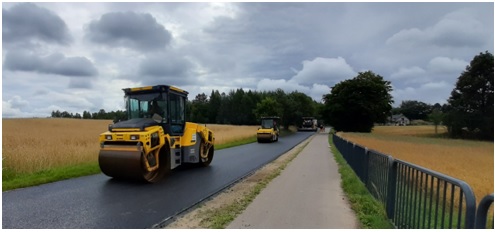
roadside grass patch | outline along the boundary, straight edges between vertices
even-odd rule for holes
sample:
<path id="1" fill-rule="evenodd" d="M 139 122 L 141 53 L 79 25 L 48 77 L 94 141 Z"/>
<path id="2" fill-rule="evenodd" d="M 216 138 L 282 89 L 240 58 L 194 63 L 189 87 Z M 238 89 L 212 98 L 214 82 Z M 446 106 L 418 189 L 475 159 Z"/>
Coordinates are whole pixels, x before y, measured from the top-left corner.
<path id="1" fill-rule="evenodd" d="M 54 182 L 67 179 L 100 173 L 100 169 L 97 163 L 88 163 L 86 164 L 80 164 L 75 166 L 63 167 L 58 167 L 33 173 L 29 173 L 13 174 L 7 171 L 2 171 L 2 191 L 6 191 L 14 189 L 27 187 Z"/>
<path id="2" fill-rule="evenodd" d="M 339 167 L 339 172 L 341 175 L 342 181 L 341 185 L 345 193 L 351 204 L 351 207 L 356 214 L 360 223 L 362 229 L 391 229 L 395 227 L 388 220 L 385 209 L 368 191 L 364 184 L 360 180 L 336 148 L 332 140 L 332 133 L 329 136 L 329 143 L 331 147 L 331 150 Z"/>

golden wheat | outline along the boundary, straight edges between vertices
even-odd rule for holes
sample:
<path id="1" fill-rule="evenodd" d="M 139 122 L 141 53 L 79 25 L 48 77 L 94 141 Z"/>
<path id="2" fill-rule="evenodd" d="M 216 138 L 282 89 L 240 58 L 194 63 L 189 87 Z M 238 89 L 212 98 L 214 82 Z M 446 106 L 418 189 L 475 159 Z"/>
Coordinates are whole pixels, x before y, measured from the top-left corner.
<path id="1" fill-rule="evenodd" d="M 206 124 L 206 126 L 214 132 L 215 138 L 215 144 L 223 144 L 243 139 L 256 136 L 258 126 L 248 126 L 244 125 L 238 126 L 227 125 L 215 124 Z"/>
<path id="2" fill-rule="evenodd" d="M 97 162 L 99 150 L 98 138 L 100 133 L 104 132 L 113 121 L 109 120 L 55 119 L 47 118 L 45 119 L 2 119 L 2 164 L 3 170 L 13 174 L 20 173 L 31 173 L 56 167 L 68 166 L 80 164 L 84 163 Z M 215 144 L 222 144 L 250 137 L 255 136 L 257 126 L 245 126 L 217 125 L 211 124 L 206 127 L 212 129 L 216 138 Z"/>
<path id="3" fill-rule="evenodd" d="M 413 163 L 417 165 L 431 169 L 464 181 L 472 187 L 478 202 L 486 195 L 494 192 L 494 146 L 493 142 L 485 142 L 421 137 L 418 135 L 427 136 L 434 135 L 434 126 L 384 127 L 376 127 L 371 134 L 357 133 L 339 133 L 343 138 L 371 149 L 379 151 L 398 159 Z"/>

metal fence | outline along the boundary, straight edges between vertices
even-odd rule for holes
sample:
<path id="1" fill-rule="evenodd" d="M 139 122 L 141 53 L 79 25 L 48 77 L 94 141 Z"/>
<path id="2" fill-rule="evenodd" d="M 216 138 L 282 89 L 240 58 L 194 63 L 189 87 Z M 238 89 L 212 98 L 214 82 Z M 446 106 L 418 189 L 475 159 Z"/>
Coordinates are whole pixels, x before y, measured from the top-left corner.
<path id="1" fill-rule="evenodd" d="M 408 162 L 402 161 L 376 151 L 370 150 L 333 134 L 333 142 L 344 158 L 373 196 L 385 206 L 388 217 L 396 227 L 401 229 L 450 228 L 464 228 L 468 229 L 477 228 L 493 228 L 493 212 L 487 226 L 490 209 L 493 204 L 493 194 L 486 196 L 480 203 L 476 212 L 476 202 L 474 194 L 470 186 L 463 181 Z"/>

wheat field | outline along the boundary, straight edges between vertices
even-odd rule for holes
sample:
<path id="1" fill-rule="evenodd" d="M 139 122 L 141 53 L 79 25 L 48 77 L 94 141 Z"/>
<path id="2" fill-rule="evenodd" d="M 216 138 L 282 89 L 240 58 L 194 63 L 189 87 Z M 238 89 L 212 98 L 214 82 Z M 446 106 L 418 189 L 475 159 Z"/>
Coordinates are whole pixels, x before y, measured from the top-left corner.
<path id="1" fill-rule="evenodd" d="M 111 120 L 93 120 L 49 118 L 41 119 L 2 119 L 2 163 L 3 173 L 7 172 L 11 174 L 32 173 L 56 167 L 70 166 L 79 164 L 97 162 L 99 150 L 99 144 L 98 139 L 100 134 L 105 131 L 112 122 Z M 256 135 L 256 130 L 258 126 L 243 126 L 221 125 L 210 124 L 206 126 L 213 130 L 215 138 L 215 145 L 223 144 L 238 140 L 251 137 Z"/>
<path id="2" fill-rule="evenodd" d="M 478 202 L 486 195 L 494 192 L 494 142 L 488 142 L 434 138 L 434 126 L 379 126 L 374 128 L 373 133 L 339 133 L 343 138 L 371 149 L 379 151 L 398 159 L 413 163 L 417 165 L 431 169 L 464 181 L 472 187 Z"/>

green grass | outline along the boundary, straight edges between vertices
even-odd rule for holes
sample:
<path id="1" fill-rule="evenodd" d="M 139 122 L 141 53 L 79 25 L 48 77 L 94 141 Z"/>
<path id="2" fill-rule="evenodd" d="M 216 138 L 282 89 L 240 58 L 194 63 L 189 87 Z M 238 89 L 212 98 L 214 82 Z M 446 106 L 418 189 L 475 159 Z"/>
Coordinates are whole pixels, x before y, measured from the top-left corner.
<path id="1" fill-rule="evenodd" d="M 228 148 L 238 146 L 247 144 L 252 143 L 257 141 L 257 139 L 256 135 L 255 135 L 248 138 L 236 140 L 228 143 L 217 145 L 215 145 L 215 150 L 219 150 Z"/>
<path id="2" fill-rule="evenodd" d="M 329 136 L 329 142 L 333 154 L 339 167 L 339 172 L 341 175 L 342 181 L 341 185 L 345 193 L 351 204 L 351 208 L 355 211 L 362 229 L 392 229 L 394 227 L 387 218 L 385 209 L 380 202 L 373 197 L 368 191 L 364 184 L 360 180 L 355 173 L 342 156 L 333 143 L 332 138 L 332 133 Z"/>
<path id="3" fill-rule="evenodd" d="M 234 203 L 225 205 L 217 209 L 205 211 L 206 216 L 200 223 L 203 228 L 214 229 L 224 229 L 228 225 L 240 214 L 244 211 L 247 207 L 264 188 L 285 169 L 290 162 L 304 149 L 309 142 L 309 140 L 293 154 L 292 154 L 290 158 L 283 163 L 282 163 L 280 167 L 269 176 L 257 183 L 255 187 L 249 193 L 238 199 Z"/>
<path id="4" fill-rule="evenodd" d="M 12 175 L 7 171 L 3 170 L 2 175 L 2 191 L 39 185 L 53 182 L 77 177 L 95 174 L 100 173 L 100 169 L 97 163 L 87 163 L 74 166 L 54 168 L 34 173 Z"/>

